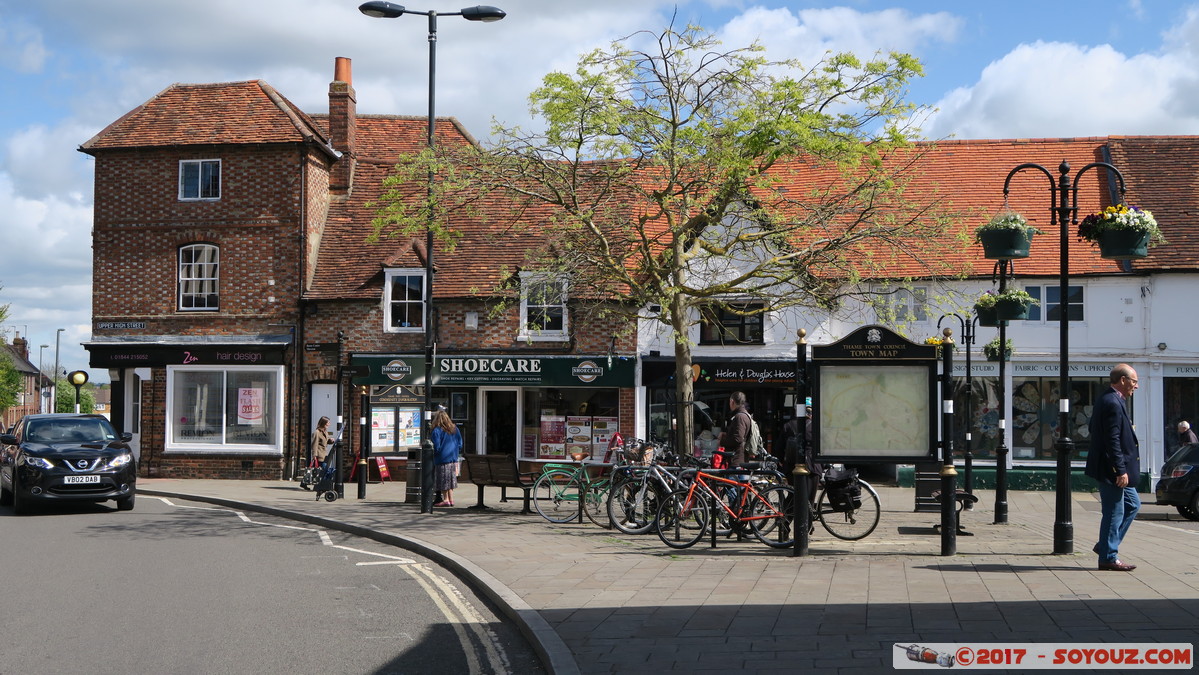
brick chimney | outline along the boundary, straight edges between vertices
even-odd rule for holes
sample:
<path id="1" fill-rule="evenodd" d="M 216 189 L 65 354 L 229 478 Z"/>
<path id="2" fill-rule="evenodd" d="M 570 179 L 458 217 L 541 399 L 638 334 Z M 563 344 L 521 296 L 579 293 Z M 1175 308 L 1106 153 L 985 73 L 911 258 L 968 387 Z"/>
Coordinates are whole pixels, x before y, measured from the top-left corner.
<path id="1" fill-rule="evenodd" d="M 356 95 L 352 85 L 351 60 L 346 57 L 336 57 L 334 78 L 329 87 L 329 123 L 331 138 L 334 148 L 343 155 L 333 167 L 330 180 L 330 190 L 335 193 L 347 194 L 351 191 L 356 157 Z"/>
<path id="2" fill-rule="evenodd" d="M 21 337 L 19 332 L 16 332 L 13 340 L 12 345 L 19 355 L 23 358 L 27 360 L 29 359 L 28 345 L 27 340 Z"/>

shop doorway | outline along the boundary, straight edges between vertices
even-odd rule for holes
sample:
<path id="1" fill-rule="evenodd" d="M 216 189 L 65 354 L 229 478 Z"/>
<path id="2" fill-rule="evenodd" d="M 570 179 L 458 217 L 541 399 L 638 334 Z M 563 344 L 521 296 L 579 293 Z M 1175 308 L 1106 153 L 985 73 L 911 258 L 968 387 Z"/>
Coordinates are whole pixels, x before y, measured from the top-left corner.
<path id="1" fill-rule="evenodd" d="M 140 462 L 141 458 L 140 447 L 140 434 L 142 400 L 141 395 L 143 377 L 148 376 L 148 369 L 129 369 L 124 372 L 124 396 L 125 404 L 122 422 L 122 430 L 132 433 L 132 438 L 128 443 L 136 461 Z"/>
<path id="2" fill-rule="evenodd" d="M 477 451 L 481 454 L 517 454 L 519 446 L 520 428 L 518 423 L 521 418 L 521 403 L 520 388 L 511 387 L 507 388 L 480 388 L 478 400 L 479 410 L 477 418 L 481 421 L 477 443 Z"/>

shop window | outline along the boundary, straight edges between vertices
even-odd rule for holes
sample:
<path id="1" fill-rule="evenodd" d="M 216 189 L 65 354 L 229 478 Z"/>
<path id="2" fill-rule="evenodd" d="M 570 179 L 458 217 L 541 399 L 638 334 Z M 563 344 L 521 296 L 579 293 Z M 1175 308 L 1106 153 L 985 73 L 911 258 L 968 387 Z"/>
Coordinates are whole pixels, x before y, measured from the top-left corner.
<path id="1" fill-rule="evenodd" d="M 763 315 L 761 304 L 743 304 L 724 306 L 708 306 L 701 311 L 700 344 L 707 345 L 752 344 L 764 344 Z"/>
<path id="2" fill-rule="evenodd" d="M 282 367 L 255 368 L 251 367 L 212 368 L 177 366 L 168 368 L 167 428 L 168 442 L 165 451 L 229 453 L 282 453 L 282 425 L 283 421 L 281 389 Z"/>
<path id="3" fill-rule="evenodd" d="M 220 309 L 219 296 L 219 247 L 212 244 L 193 244 L 184 246 L 179 249 L 178 288 L 178 306 L 181 311 L 216 311 Z"/>
<path id="4" fill-rule="evenodd" d="M 1199 378 L 1185 377 L 1166 377 L 1162 379 L 1164 384 L 1164 423 L 1162 436 L 1165 440 L 1165 457 L 1169 457 L 1181 446 L 1177 427 L 1178 423 L 1185 420 L 1189 422 L 1193 429 L 1199 430 Z"/>
<path id="5" fill-rule="evenodd" d="M 182 201 L 205 200 L 219 200 L 221 196 L 221 160 L 182 160 L 179 164 L 179 181 L 178 198 Z"/>
<path id="6" fill-rule="evenodd" d="M 520 316 L 521 326 L 520 339 L 532 340 L 562 341 L 568 339 L 568 327 L 569 314 L 567 305 L 568 287 L 566 280 L 532 273 L 521 273 L 521 295 Z"/>
<path id="7" fill-rule="evenodd" d="M 1012 378 L 1012 444 L 1013 460 L 1056 460 L 1055 442 L 1059 435 L 1060 418 L 1059 407 L 1059 377 Z M 1074 378 L 1070 380 L 1071 393 L 1069 421 L 1069 433 L 1076 446 L 1072 459 L 1078 461 L 1085 459 L 1090 446 L 1089 427 L 1094 401 L 1110 387 L 1109 378 Z M 1130 405 L 1129 414 L 1134 414 Z"/>
<path id="8" fill-rule="evenodd" d="M 881 324 L 894 326 L 900 324 L 918 322 L 928 322 L 927 305 L 928 287 L 895 288 L 887 286 L 881 286 L 873 289 L 875 296 L 872 301 L 875 312 L 876 320 Z"/>
<path id="9" fill-rule="evenodd" d="M 1060 300 L 1060 285 L 1045 285 L 1043 286 L 1026 286 L 1025 289 L 1031 296 L 1039 301 L 1039 305 L 1034 305 L 1029 309 L 1028 321 L 1060 322 L 1062 304 Z M 1069 322 L 1080 322 L 1084 320 L 1084 291 L 1083 286 L 1068 286 L 1068 295 L 1066 303 Z"/>
<path id="10" fill-rule="evenodd" d="M 588 452 L 594 458 L 602 460 L 612 435 L 617 430 L 619 421 L 618 389 L 552 388 L 527 388 L 523 390 L 524 399 L 520 455 L 522 459 L 563 460 L 572 452 Z"/>
<path id="11" fill-rule="evenodd" d="M 395 269 L 386 271 L 384 293 L 384 330 L 389 333 L 406 332 L 419 332 L 423 331 L 425 312 L 425 275 L 423 270 L 415 269 Z"/>
<path id="12" fill-rule="evenodd" d="M 954 427 L 956 451 L 964 453 L 967 447 L 966 440 L 967 430 L 971 433 L 972 456 L 976 459 L 996 459 L 998 446 L 1002 435 L 998 425 L 1000 417 L 999 404 L 999 381 L 997 377 L 983 376 L 972 376 L 970 380 L 971 394 L 967 405 L 966 377 L 954 377 L 954 409 L 958 411 L 968 411 L 970 424 L 955 422 Z"/>

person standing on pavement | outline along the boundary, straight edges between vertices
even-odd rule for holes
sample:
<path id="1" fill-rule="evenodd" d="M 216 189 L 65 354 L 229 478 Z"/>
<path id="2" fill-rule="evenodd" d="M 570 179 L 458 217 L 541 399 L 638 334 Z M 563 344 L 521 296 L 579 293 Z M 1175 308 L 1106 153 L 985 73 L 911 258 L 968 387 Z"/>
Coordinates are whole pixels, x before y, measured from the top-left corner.
<path id="1" fill-rule="evenodd" d="M 1101 395 L 1095 406 L 1090 422 L 1091 447 L 1087 457 L 1085 473 L 1098 482 L 1102 513 L 1098 542 L 1092 549 L 1099 557 L 1098 570 L 1131 572 L 1136 566 L 1122 562 L 1117 555 L 1119 547 L 1136 516 L 1141 504 L 1136 486 L 1139 482 L 1139 444 L 1132 426 L 1127 407 L 1130 397 L 1138 387 L 1137 373 L 1129 364 L 1118 364 L 1110 373 L 1111 388 Z"/>
<path id="2" fill-rule="evenodd" d="M 439 410 L 434 417 L 431 438 L 434 449 L 435 479 L 435 488 L 441 495 L 441 499 L 432 506 L 453 506 L 452 492 L 457 486 L 463 442 L 462 435 L 445 410 Z"/>
<path id="3" fill-rule="evenodd" d="M 729 398 L 730 419 L 726 429 L 721 433 L 720 444 L 725 452 L 734 453 L 729 464 L 734 467 L 744 466 L 746 462 L 746 448 L 749 438 L 752 419 L 748 411 L 746 395 L 740 391 L 734 391 Z"/>
<path id="4" fill-rule="evenodd" d="M 333 442 L 331 434 L 328 428 L 330 420 L 327 416 L 323 416 L 319 419 L 310 441 L 310 456 L 317 461 L 322 469 L 326 467 L 326 459 L 329 451 L 329 447 Z"/>
<path id="5" fill-rule="evenodd" d="M 1199 442 L 1199 440 L 1188 421 L 1184 420 L 1178 423 L 1179 444 L 1182 445 Z"/>

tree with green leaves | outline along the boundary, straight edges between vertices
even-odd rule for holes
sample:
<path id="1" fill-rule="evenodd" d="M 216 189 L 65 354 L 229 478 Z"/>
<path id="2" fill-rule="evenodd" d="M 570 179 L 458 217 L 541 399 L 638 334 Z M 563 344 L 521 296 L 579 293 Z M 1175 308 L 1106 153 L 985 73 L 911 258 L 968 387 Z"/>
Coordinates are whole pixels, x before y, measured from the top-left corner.
<path id="1" fill-rule="evenodd" d="M 17 368 L 13 360 L 11 352 L 5 347 L 0 352 L 0 412 L 6 411 L 19 403 L 19 398 L 24 386 L 24 379 L 22 374 Z"/>
<path id="2" fill-rule="evenodd" d="M 919 265 L 923 277 L 949 273 L 942 265 L 948 214 L 932 193 L 908 194 L 926 146 L 912 144 L 920 131 L 912 125 L 925 111 L 904 101 L 907 83 L 923 71 L 910 55 L 890 52 L 864 61 L 851 54 L 830 54 L 809 69 L 795 61 L 768 61 L 759 45 L 727 49 L 700 27 L 637 33 L 582 57 L 573 73 L 551 72 L 530 96 L 531 111 L 544 127 L 536 132 L 497 124 L 489 146 L 450 146 L 409 158 L 398 166 L 375 224 L 377 236 L 414 236 L 432 222 L 437 236 L 452 245 L 460 234 L 454 224 L 468 218 L 488 218 L 502 231 L 528 227 L 538 232 L 541 245 L 527 252 L 520 267 L 568 282 L 573 305 L 596 316 L 624 313 L 631 328 L 645 320 L 658 321 L 673 333 L 681 443 L 691 443 L 692 357 L 693 326 L 720 314 L 760 315 L 788 308 L 834 309 L 848 297 L 868 295 L 862 279 L 889 277 L 896 262 Z M 432 169 L 438 178 L 431 200 L 416 196 L 412 185 Z M 512 289 L 497 289 L 496 298 L 512 302 Z"/>
<path id="3" fill-rule="evenodd" d="M 58 378 L 56 385 L 56 393 L 55 412 L 62 413 L 75 413 L 76 392 L 74 385 L 65 378 Z M 95 412 L 95 402 L 94 385 L 88 383 L 79 388 L 80 413 L 86 413 Z"/>

